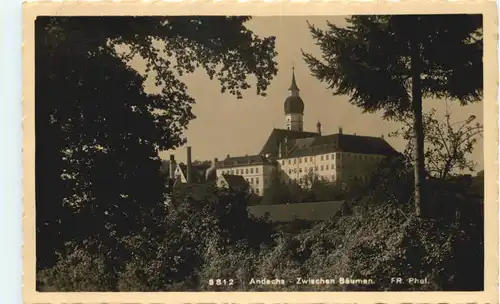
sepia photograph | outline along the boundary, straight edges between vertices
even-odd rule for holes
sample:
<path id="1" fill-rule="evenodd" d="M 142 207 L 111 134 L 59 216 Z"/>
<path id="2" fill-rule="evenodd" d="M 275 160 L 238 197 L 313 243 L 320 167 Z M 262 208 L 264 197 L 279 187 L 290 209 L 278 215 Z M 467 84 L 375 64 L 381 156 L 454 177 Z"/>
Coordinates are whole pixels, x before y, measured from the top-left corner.
<path id="1" fill-rule="evenodd" d="M 34 244 L 37 292 L 278 292 L 485 291 L 485 205 L 498 203 L 485 200 L 485 175 L 493 173 L 485 162 L 484 104 L 496 101 L 484 99 L 484 71 L 483 14 L 413 14 L 253 16 L 235 15 L 93 16 L 45 15 L 34 18 L 34 107 Z"/>

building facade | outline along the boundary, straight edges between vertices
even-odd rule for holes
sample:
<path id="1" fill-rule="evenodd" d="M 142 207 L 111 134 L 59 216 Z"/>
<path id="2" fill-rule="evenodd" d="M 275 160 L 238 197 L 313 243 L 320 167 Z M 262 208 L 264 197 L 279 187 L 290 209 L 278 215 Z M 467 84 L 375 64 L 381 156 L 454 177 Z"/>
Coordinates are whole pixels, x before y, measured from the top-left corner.
<path id="1" fill-rule="evenodd" d="M 284 106 L 285 121 L 283 129 L 273 129 L 267 140 L 258 154 L 233 157 L 228 155 L 225 159 L 217 162 L 215 166 L 216 174 L 218 178 L 224 175 L 236 175 L 244 178 L 254 193 L 262 196 L 270 186 L 274 177 L 283 183 L 297 183 L 301 185 L 306 185 L 311 177 L 333 182 L 349 183 L 354 181 L 365 182 L 385 157 L 399 154 L 381 137 L 360 136 L 355 134 L 344 134 L 341 127 L 336 134 L 321 135 L 321 125 L 318 121 L 316 132 L 303 131 L 304 103 L 300 96 L 294 73 L 292 71 L 292 80 Z"/>
<path id="2" fill-rule="evenodd" d="M 399 154 L 381 137 L 362 136 L 354 134 L 345 134 L 341 127 L 336 134 L 322 135 L 320 121 L 315 132 L 303 131 L 304 111 L 305 107 L 293 71 L 292 80 L 289 89 L 289 93 L 284 103 L 284 129 L 274 128 L 258 154 L 233 157 L 229 155 L 223 160 L 214 159 L 210 165 L 192 165 L 191 160 L 191 147 L 187 147 L 187 164 L 176 164 L 172 155 L 169 164 L 170 178 L 181 183 L 205 183 L 213 180 L 219 187 L 243 188 L 241 182 L 247 182 L 246 189 L 258 195 L 263 195 L 273 182 L 288 183 L 296 183 L 302 186 L 310 185 L 312 179 L 318 179 L 337 183 L 366 182 L 382 160 L 387 156 Z"/>

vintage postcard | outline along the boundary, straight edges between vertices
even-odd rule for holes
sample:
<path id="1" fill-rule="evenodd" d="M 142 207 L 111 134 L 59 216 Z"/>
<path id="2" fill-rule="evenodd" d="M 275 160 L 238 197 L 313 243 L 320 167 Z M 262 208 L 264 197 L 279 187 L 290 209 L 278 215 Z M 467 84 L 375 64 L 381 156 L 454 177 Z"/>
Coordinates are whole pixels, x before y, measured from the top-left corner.
<path id="1" fill-rule="evenodd" d="M 24 4 L 24 77 L 24 303 L 498 303 L 498 198 L 497 9 L 494 1 L 308 2 L 185 2 L 41 2 Z"/>

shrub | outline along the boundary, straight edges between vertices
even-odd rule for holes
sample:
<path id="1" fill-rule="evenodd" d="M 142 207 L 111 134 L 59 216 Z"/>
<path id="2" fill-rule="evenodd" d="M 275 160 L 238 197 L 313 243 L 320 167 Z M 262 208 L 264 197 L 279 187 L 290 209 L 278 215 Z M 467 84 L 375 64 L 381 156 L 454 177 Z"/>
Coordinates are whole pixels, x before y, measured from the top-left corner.
<path id="1" fill-rule="evenodd" d="M 41 291 L 66 292 L 81 291 L 79 292 L 91 291 L 95 292 L 100 291 L 116 291 L 116 272 L 110 266 L 104 254 L 99 254 L 93 253 L 82 246 L 76 246 L 73 244 L 67 244 L 68 255 L 63 256 L 59 254 L 59 260 L 53 267 L 42 270 L 37 274 L 37 290 Z"/>

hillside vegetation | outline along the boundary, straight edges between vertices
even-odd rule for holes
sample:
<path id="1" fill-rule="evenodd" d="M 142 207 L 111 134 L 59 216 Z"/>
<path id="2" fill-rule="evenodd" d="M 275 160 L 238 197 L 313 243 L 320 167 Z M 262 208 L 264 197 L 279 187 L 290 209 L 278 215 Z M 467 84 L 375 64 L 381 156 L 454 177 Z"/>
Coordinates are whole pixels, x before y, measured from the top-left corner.
<path id="1" fill-rule="evenodd" d="M 155 231 L 131 231 L 130 235 L 119 239 L 96 240 L 92 235 L 80 244 L 68 243 L 66 251 L 55 265 L 40 272 L 39 286 L 42 290 L 81 291 L 115 290 L 126 291 L 213 290 L 445 290 L 482 290 L 483 256 L 482 176 L 429 181 L 429 186 L 436 187 L 433 217 L 421 218 L 412 215 L 411 188 L 411 169 L 400 163 L 399 167 L 392 162 L 385 165 L 373 178 L 372 190 L 348 201 L 339 214 L 330 220 L 309 227 L 295 223 L 279 227 L 267 222 L 249 217 L 246 207 L 247 195 L 213 188 L 209 188 L 205 200 L 195 200 L 189 195 L 181 195 L 168 207 L 164 218 L 150 218 L 159 226 Z M 297 277 L 308 278 L 334 278 L 373 279 L 374 285 L 317 285 L 309 286 L 292 284 L 263 286 L 249 284 L 251 279 L 283 279 L 295 281 Z M 390 277 L 414 278 L 427 278 L 429 283 L 423 285 L 391 284 Z M 211 277 L 235 281 L 233 286 L 208 286 Z"/>

